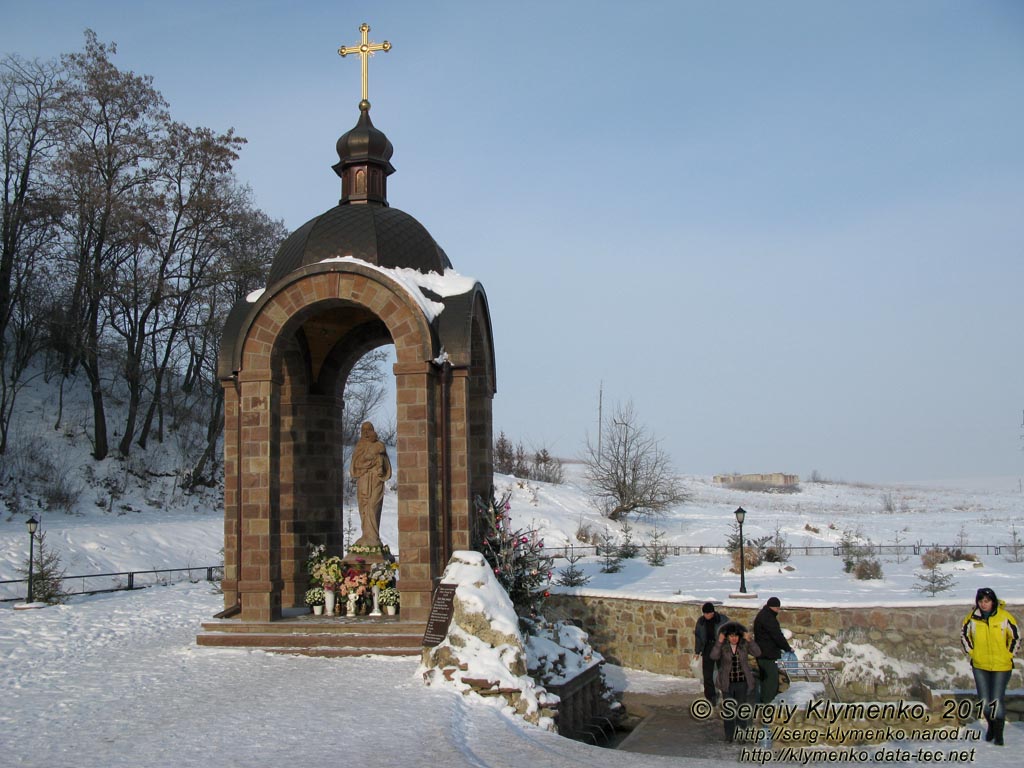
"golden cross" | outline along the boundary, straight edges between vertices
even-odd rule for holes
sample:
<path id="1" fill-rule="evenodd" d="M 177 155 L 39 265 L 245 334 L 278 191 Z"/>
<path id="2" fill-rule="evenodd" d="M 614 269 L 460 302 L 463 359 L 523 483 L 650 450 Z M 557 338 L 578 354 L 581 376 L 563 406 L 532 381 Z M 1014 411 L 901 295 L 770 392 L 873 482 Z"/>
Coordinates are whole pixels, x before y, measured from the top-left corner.
<path id="1" fill-rule="evenodd" d="M 360 25 L 361 43 L 357 46 L 341 46 L 338 50 L 339 55 L 344 57 L 350 54 L 358 55 L 361 59 L 362 79 L 362 101 L 368 101 L 368 59 L 376 51 L 389 51 L 392 46 L 387 40 L 380 44 L 368 42 L 369 25 L 364 23 Z"/>

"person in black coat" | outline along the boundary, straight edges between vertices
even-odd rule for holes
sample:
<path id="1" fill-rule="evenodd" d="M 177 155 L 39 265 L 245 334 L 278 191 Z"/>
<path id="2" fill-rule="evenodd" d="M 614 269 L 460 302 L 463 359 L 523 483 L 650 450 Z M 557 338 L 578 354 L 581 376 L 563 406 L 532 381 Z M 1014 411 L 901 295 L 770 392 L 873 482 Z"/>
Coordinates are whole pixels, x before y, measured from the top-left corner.
<path id="1" fill-rule="evenodd" d="M 694 655 L 701 657 L 704 689 L 704 697 L 714 705 L 718 699 L 716 685 L 716 661 L 711 658 L 711 651 L 715 646 L 720 629 L 730 619 L 723 613 L 717 612 L 713 603 L 707 601 L 702 607 L 702 616 L 697 620 L 694 631 L 695 638 Z"/>
<path id="2" fill-rule="evenodd" d="M 754 623 L 754 637 L 762 653 L 757 659 L 761 680 L 760 703 L 770 703 L 779 692 L 779 671 L 776 663 L 784 653 L 793 651 L 782 632 L 778 618 L 778 614 L 781 609 L 781 603 L 778 597 L 772 596 L 756 616 Z"/>

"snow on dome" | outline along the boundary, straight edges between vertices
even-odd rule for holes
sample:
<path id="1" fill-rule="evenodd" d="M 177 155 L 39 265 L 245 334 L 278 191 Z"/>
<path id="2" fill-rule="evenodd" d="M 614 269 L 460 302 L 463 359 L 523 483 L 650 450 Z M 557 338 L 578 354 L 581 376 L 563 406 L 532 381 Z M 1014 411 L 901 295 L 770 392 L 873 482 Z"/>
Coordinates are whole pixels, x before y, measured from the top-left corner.
<path id="1" fill-rule="evenodd" d="M 350 256 L 324 258 L 320 263 L 339 262 L 357 263 L 386 275 L 400 284 L 414 298 L 428 320 L 432 321 L 443 312 L 445 305 L 427 298 L 420 289 L 426 289 L 439 296 L 444 297 L 457 295 L 467 292 L 477 282 L 472 278 L 465 277 L 448 268 L 442 276 L 432 272 L 427 274 L 411 268 L 392 268 L 380 267 L 369 262 Z"/>

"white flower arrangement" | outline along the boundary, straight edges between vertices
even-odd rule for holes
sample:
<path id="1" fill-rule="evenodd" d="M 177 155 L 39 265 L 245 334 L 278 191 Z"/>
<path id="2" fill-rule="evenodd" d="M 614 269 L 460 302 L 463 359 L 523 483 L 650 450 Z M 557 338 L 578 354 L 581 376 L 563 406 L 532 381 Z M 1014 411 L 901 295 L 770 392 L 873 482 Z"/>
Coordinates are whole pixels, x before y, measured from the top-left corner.
<path id="1" fill-rule="evenodd" d="M 369 579 L 369 586 L 378 586 L 381 590 L 394 586 L 398 567 L 397 563 L 393 562 L 388 563 L 386 562 L 373 565 L 370 572 Z"/>
<path id="2" fill-rule="evenodd" d="M 314 587 L 307 590 L 305 594 L 305 602 L 307 606 L 324 605 L 325 600 L 324 590 L 320 587 Z"/>
<path id="3" fill-rule="evenodd" d="M 384 606 L 398 606 L 400 603 L 400 592 L 394 587 L 389 586 L 383 589 L 379 594 L 378 603 Z"/>

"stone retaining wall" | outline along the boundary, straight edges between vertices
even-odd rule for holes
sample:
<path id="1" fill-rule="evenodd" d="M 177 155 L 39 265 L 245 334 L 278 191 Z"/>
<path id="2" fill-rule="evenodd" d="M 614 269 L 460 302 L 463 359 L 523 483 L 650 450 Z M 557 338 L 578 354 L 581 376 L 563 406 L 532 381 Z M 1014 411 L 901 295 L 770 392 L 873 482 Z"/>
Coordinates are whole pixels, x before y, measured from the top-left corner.
<path id="1" fill-rule="evenodd" d="M 967 659 L 959 644 L 959 629 L 970 605 L 856 608 L 852 607 L 818 608 L 784 606 L 779 615 L 781 625 L 793 632 L 793 644 L 802 658 L 812 659 L 826 646 L 831 657 L 849 654 L 850 662 L 842 664 L 838 684 L 844 697 L 853 700 L 891 700 L 923 695 L 926 688 L 974 689 Z M 690 662 L 694 644 L 693 630 L 702 603 L 644 600 L 607 596 L 552 594 L 543 609 L 548 620 L 565 619 L 573 622 L 589 633 L 591 643 L 610 663 L 651 672 L 691 677 Z M 767 595 L 747 606 L 724 606 L 720 610 L 749 627 Z M 1009 685 L 1010 690 L 1023 688 L 1020 660 Z M 891 662 L 863 657 L 865 646 L 876 648 Z M 1024 605 L 1006 606 L 1018 618 L 1024 616 Z"/>

